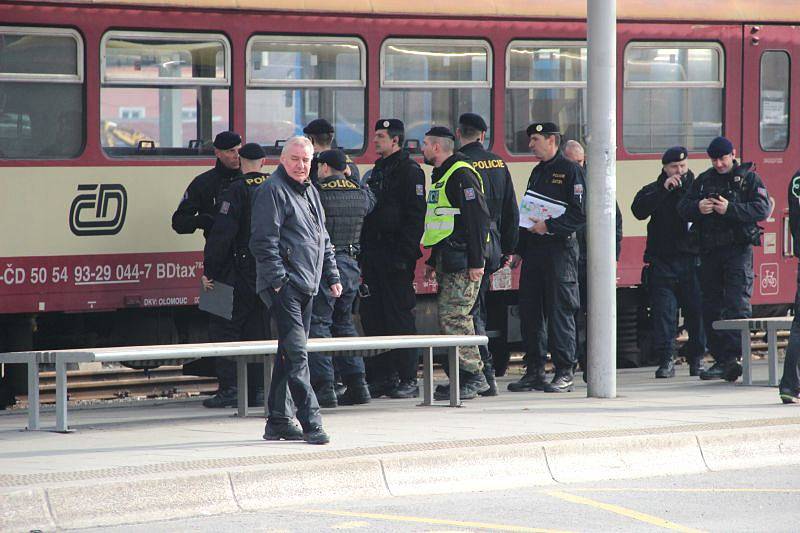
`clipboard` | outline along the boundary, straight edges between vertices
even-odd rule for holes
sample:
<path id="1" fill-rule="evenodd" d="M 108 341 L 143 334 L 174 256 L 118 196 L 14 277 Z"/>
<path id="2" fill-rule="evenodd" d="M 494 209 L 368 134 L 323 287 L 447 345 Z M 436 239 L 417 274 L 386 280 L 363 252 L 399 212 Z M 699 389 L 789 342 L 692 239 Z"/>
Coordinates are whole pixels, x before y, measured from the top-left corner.
<path id="1" fill-rule="evenodd" d="M 214 281 L 214 289 L 209 291 L 203 290 L 201 282 L 201 291 L 199 299 L 199 309 L 232 321 L 233 302 L 234 287 L 219 281 Z"/>
<path id="2" fill-rule="evenodd" d="M 563 214 L 566 210 L 567 204 L 531 190 L 528 190 L 524 195 L 520 204 L 519 212 L 520 210 L 519 226 L 523 228 L 531 228 L 534 224 L 533 219 L 542 220 L 546 220 L 552 218 L 557 218 Z"/>

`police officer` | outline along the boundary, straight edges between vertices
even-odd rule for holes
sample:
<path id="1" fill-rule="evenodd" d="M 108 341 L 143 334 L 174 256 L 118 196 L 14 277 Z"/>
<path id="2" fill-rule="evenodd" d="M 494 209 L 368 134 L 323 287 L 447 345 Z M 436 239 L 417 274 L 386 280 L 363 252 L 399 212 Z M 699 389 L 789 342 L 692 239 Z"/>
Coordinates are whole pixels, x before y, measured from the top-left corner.
<path id="1" fill-rule="evenodd" d="M 655 181 L 645 186 L 636 195 L 630 208 L 638 221 L 650 218 L 647 228 L 647 242 L 644 258 L 646 265 L 646 279 L 653 325 L 652 342 L 653 351 L 660 362 L 655 374 L 656 378 L 674 378 L 673 346 L 676 330 L 677 309 L 680 304 L 689 338 L 687 350 L 691 376 L 699 375 L 705 350 L 705 335 L 702 320 L 702 303 L 699 279 L 699 251 L 689 231 L 689 226 L 678 214 L 677 205 L 691 188 L 695 178 L 688 166 L 686 147 L 676 146 L 666 150 L 662 157 L 662 171 Z"/>
<path id="2" fill-rule="evenodd" d="M 198 229 L 202 229 L 205 237 L 213 224 L 216 213 L 216 205 L 222 195 L 236 177 L 241 174 L 240 169 L 239 152 L 242 142 L 241 137 L 236 132 L 226 131 L 218 134 L 213 143 L 216 162 L 213 168 L 195 177 L 186 190 L 182 199 L 172 218 L 172 227 L 178 234 L 190 234 Z"/>
<path id="3" fill-rule="evenodd" d="M 526 344 L 526 373 L 518 382 L 509 384 L 509 390 L 518 391 L 537 389 L 549 392 L 565 392 L 573 390 L 573 370 L 576 350 L 574 316 L 579 307 L 578 272 L 578 244 L 574 233 L 585 224 L 584 203 L 584 173 L 580 166 L 565 158 L 559 149 L 560 133 L 557 125 L 549 122 L 531 124 L 527 129 L 531 150 L 540 160 L 531 173 L 527 189 L 551 205 L 560 205 L 564 212 L 555 218 L 520 220 L 520 224 L 531 225 L 521 228 L 514 264 L 522 260 L 519 294 L 519 307 L 524 340 Z M 546 381 L 544 366 L 546 358 L 541 339 L 545 336 L 557 372 L 550 383 Z"/>
<path id="4" fill-rule="evenodd" d="M 475 333 L 479 335 L 486 335 L 487 312 L 486 300 L 491 275 L 509 263 L 518 239 L 519 212 L 511 175 L 505 162 L 497 155 L 485 149 L 483 145 L 488 128 L 483 118 L 476 113 L 464 113 L 459 118 L 459 125 L 455 135 L 461 144 L 459 151 L 470 159 L 482 178 L 483 190 L 490 217 L 485 269 L 480 285 L 476 303 L 471 313 L 473 317 Z M 497 395 L 497 390 L 492 356 L 487 346 L 480 346 L 479 350 L 483 364 L 483 371 L 490 388 L 480 394 L 490 396 Z"/>
<path id="5" fill-rule="evenodd" d="M 239 151 L 242 174 L 237 175 L 226 192 L 222 195 L 213 225 L 208 232 L 204 252 L 204 274 L 202 278 L 204 290 L 214 290 L 214 281 L 219 281 L 234 287 L 232 320 L 217 317 L 210 323 L 209 337 L 216 341 L 260 340 L 270 338 L 269 316 L 265 306 L 256 293 L 256 280 L 255 261 L 249 250 L 251 211 L 251 201 L 255 188 L 262 184 L 270 175 L 260 172 L 266 155 L 260 145 L 255 143 L 247 143 Z M 202 403 L 207 407 L 223 407 L 236 405 L 237 396 L 235 364 L 224 358 L 218 357 L 216 367 L 220 390 Z M 248 374 L 252 391 L 256 391 L 252 405 L 263 405 L 264 397 L 263 384 L 259 378 L 263 374 L 262 365 L 252 365 L 253 369 Z"/>
<path id="6" fill-rule="evenodd" d="M 379 119 L 375 126 L 374 147 L 379 156 L 371 173 L 368 185 L 376 197 L 376 207 L 365 219 L 362 231 L 360 260 L 365 288 L 362 294 L 360 313 L 363 328 L 367 335 L 404 335 L 416 333 L 414 310 L 416 301 L 413 284 L 416 261 L 421 256 L 420 241 L 423 231 L 426 206 L 425 197 L 425 177 L 421 168 L 402 147 L 404 139 L 404 124 L 399 119 Z M 367 378 L 372 399 L 385 395 L 393 398 L 409 398 L 418 396 L 417 376 L 418 352 L 414 349 L 402 349 L 369 358 L 367 362 Z"/>
<path id="7" fill-rule="evenodd" d="M 375 199 L 370 189 L 359 186 L 357 178 L 344 176 L 347 160 L 343 150 L 331 149 L 318 154 L 318 180 L 316 184 L 326 216 L 325 224 L 335 251 L 335 258 L 343 288 L 341 296 L 335 299 L 323 285 L 313 300 L 310 337 L 356 337 L 358 333 L 353 322 L 352 308 L 358 293 L 361 273 L 356 259 L 360 249 L 360 237 L 364 217 L 374 208 Z M 363 357 L 340 356 L 333 359 L 330 354 L 311 353 L 309 357 L 311 382 L 321 407 L 336 407 L 338 402 L 334 389 L 334 363 L 347 390 L 339 397 L 343 405 L 366 404 L 371 400 L 365 378 L 365 370 Z"/>
<path id="8" fill-rule="evenodd" d="M 335 130 L 332 124 L 325 119 L 320 118 L 311 121 L 303 130 L 303 134 L 311 140 L 315 152 L 310 175 L 312 182 L 316 182 L 318 173 L 318 164 L 317 157 L 319 154 L 332 148 L 335 134 Z M 344 172 L 344 176 L 352 178 L 359 183 L 361 179 L 359 170 L 356 164 L 351 160 L 349 156 L 345 155 L 347 166 Z"/>
<path id="9" fill-rule="evenodd" d="M 794 311 L 794 318 L 792 324 L 782 377 L 779 386 L 779 396 L 784 404 L 800 403 L 800 270 L 798 270 L 798 279 Z M 793 239 L 793 250 L 795 257 L 800 257 L 800 170 L 798 170 L 790 181 L 788 193 L 789 216 L 790 228 Z"/>
<path id="10" fill-rule="evenodd" d="M 216 162 L 213 168 L 195 177 L 187 188 L 179 205 L 172 217 L 172 227 L 178 234 L 191 234 L 198 229 L 202 230 L 205 238 L 212 226 L 217 212 L 217 205 L 221 197 L 236 177 L 240 175 L 240 162 L 238 153 L 242 143 L 241 137 L 236 132 L 224 131 L 216 136 L 213 143 Z M 184 366 L 183 373 L 193 375 L 213 376 L 226 381 L 228 376 L 235 372 L 235 363 L 222 358 L 205 358 Z M 221 322 L 225 319 L 209 314 L 209 340 L 216 340 L 213 333 L 226 326 Z M 227 390 L 221 405 L 236 404 L 236 398 Z M 220 376 L 215 369 L 227 367 L 224 374 Z M 220 400 L 219 394 L 226 389 L 220 387 L 215 395 Z"/>
<path id="11" fill-rule="evenodd" d="M 583 381 L 587 382 L 587 350 L 588 300 L 587 257 L 588 253 L 587 242 L 587 232 L 585 224 L 575 233 L 579 246 L 578 278 L 579 282 L 580 306 L 575 318 L 576 330 L 576 357 L 581 367 Z M 564 143 L 563 152 L 565 157 L 579 165 L 586 172 L 585 152 L 583 147 L 578 141 L 568 140 Z M 623 235 L 622 217 L 618 202 L 615 202 L 616 214 L 615 218 L 616 226 L 616 260 L 619 260 Z"/>
<path id="12" fill-rule="evenodd" d="M 435 126 L 425 134 L 422 150 L 425 162 L 433 166 L 432 183 L 428 196 L 422 245 L 431 249 L 431 255 L 426 265 L 426 278 L 432 281 L 435 273 L 439 287 L 437 301 L 440 328 L 443 334 L 474 335 L 475 331 L 471 310 L 475 305 L 484 271 L 485 257 L 489 226 L 489 213 L 482 191 L 482 178 L 463 154 L 454 154 L 455 136 L 447 127 Z M 483 373 L 483 364 L 477 347 L 472 346 L 459 349 L 460 393 L 462 399 L 473 399 L 479 393 L 489 391 L 489 385 Z M 435 399 L 448 399 L 450 387 L 440 387 L 434 392 Z"/>
<path id="13" fill-rule="evenodd" d="M 730 140 L 724 137 L 717 137 L 708 145 L 707 152 L 713 166 L 698 176 L 685 196 L 678 205 L 678 210 L 683 219 L 694 224 L 691 231 L 696 231 L 700 241 L 701 256 L 700 279 L 702 290 L 704 323 L 709 349 L 715 359 L 714 365 L 700 373 L 700 378 L 706 380 L 723 378 L 733 383 L 741 374 L 743 370 L 736 359 L 740 354 L 739 334 L 734 331 L 717 331 L 712 328 L 713 321 L 721 319 L 750 318 L 752 309 L 750 302 L 753 283 L 753 245 L 760 245 L 760 229 L 756 224 L 768 216 L 770 205 L 767 191 L 760 177 L 752 169 L 752 163 L 740 164 L 735 158 L 735 151 Z"/>

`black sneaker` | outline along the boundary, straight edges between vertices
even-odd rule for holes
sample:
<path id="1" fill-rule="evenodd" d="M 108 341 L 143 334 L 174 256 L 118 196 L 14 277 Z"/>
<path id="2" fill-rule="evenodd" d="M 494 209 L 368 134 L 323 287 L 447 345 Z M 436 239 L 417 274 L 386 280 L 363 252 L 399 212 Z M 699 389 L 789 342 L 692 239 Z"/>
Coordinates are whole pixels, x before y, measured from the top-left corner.
<path id="1" fill-rule="evenodd" d="M 419 388 L 416 379 L 412 380 L 404 380 L 399 383 L 396 388 L 388 393 L 388 397 L 395 399 L 417 398 L 419 394 Z"/>
<path id="2" fill-rule="evenodd" d="M 674 363 L 670 358 L 670 360 L 661 364 L 655 372 L 655 378 L 673 378 L 675 375 L 675 370 Z"/>
<path id="3" fill-rule="evenodd" d="M 573 378 L 573 374 L 570 370 L 566 372 L 557 372 L 551 383 L 545 383 L 544 392 L 558 393 L 563 392 L 569 392 L 573 391 L 574 385 Z"/>
<path id="4" fill-rule="evenodd" d="M 726 381 L 733 383 L 743 374 L 743 369 L 741 365 L 737 361 L 733 361 L 727 365 L 725 373 L 723 377 Z"/>
<path id="5" fill-rule="evenodd" d="M 315 392 L 319 406 L 326 408 L 335 408 L 338 404 L 334 388 L 333 383 L 322 383 L 315 387 Z"/>
<path id="6" fill-rule="evenodd" d="M 304 436 L 302 429 L 292 421 L 288 421 L 277 423 L 268 420 L 265 426 L 265 431 L 263 435 L 263 439 L 269 441 L 277 441 L 281 440 L 292 441 L 296 441 L 303 440 Z"/>
<path id="7" fill-rule="evenodd" d="M 218 408 L 233 407 L 237 406 L 238 396 L 238 391 L 236 387 L 229 387 L 218 390 L 212 397 L 205 399 L 202 403 L 202 405 L 207 408 Z"/>
<path id="8" fill-rule="evenodd" d="M 733 382 L 737 380 L 742 374 L 742 367 L 735 361 L 733 362 L 715 362 L 711 367 L 700 372 L 700 379 L 704 380 L 725 379 L 726 381 Z"/>
<path id="9" fill-rule="evenodd" d="M 512 392 L 518 392 L 536 390 L 544 390 L 545 386 L 547 383 L 544 369 L 529 369 L 517 382 L 509 383 L 507 389 Z"/>
<path id="10" fill-rule="evenodd" d="M 330 442 L 330 438 L 321 426 L 311 428 L 308 432 L 302 432 L 302 439 L 310 444 L 321 445 L 327 444 Z"/>
<path id="11" fill-rule="evenodd" d="M 800 404 L 800 394 L 794 393 L 790 391 L 784 390 L 779 390 L 779 396 L 783 404 Z"/>

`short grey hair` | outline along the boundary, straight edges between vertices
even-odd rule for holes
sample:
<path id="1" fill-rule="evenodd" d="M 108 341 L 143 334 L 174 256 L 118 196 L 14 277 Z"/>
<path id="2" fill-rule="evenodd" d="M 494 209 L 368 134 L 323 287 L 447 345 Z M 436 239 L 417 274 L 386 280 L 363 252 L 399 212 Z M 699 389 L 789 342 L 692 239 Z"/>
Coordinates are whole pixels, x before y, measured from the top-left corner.
<path id="1" fill-rule="evenodd" d="M 309 153 L 313 155 L 314 151 L 313 145 L 311 141 L 305 136 L 295 135 L 286 140 L 281 152 L 281 157 L 286 155 L 290 146 L 296 145 L 300 145 L 304 147 Z"/>
<path id="2" fill-rule="evenodd" d="M 570 149 L 578 150 L 579 151 L 583 153 L 584 149 L 582 145 L 577 141 L 573 140 L 567 140 L 564 145 L 563 150 L 566 151 Z"/>
<path id="3" fill-rule="evenodd" d="M 438 144 L 443 151 L 448 152 L 454 152 L 455 146 L 454 140 L 448 137 L 428 136 L 430 144 Z"/>

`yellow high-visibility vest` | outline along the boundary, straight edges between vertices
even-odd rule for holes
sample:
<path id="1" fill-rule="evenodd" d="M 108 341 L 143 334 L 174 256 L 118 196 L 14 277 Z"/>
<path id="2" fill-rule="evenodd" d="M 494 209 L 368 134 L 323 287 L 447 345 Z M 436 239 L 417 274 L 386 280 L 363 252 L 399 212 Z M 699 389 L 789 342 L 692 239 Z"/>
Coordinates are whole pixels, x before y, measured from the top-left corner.
<path id="1" fill-rule="evenodd" d="M 460 215 L 460 209 L 452 206 L 446 194 L 446 185 L 451 175 L 459 168 L 469 169 L 476 177 L 483 193 L 483 184 L 481 175 L 474 169 L 472 165 L 464 161 L 456 161 L 437 182 L 432 185 L 427 198 L 427 205 L 422 242 L 425 247 L 433 246 L 452 234 L 454 229 L 455 215 Z"/>

